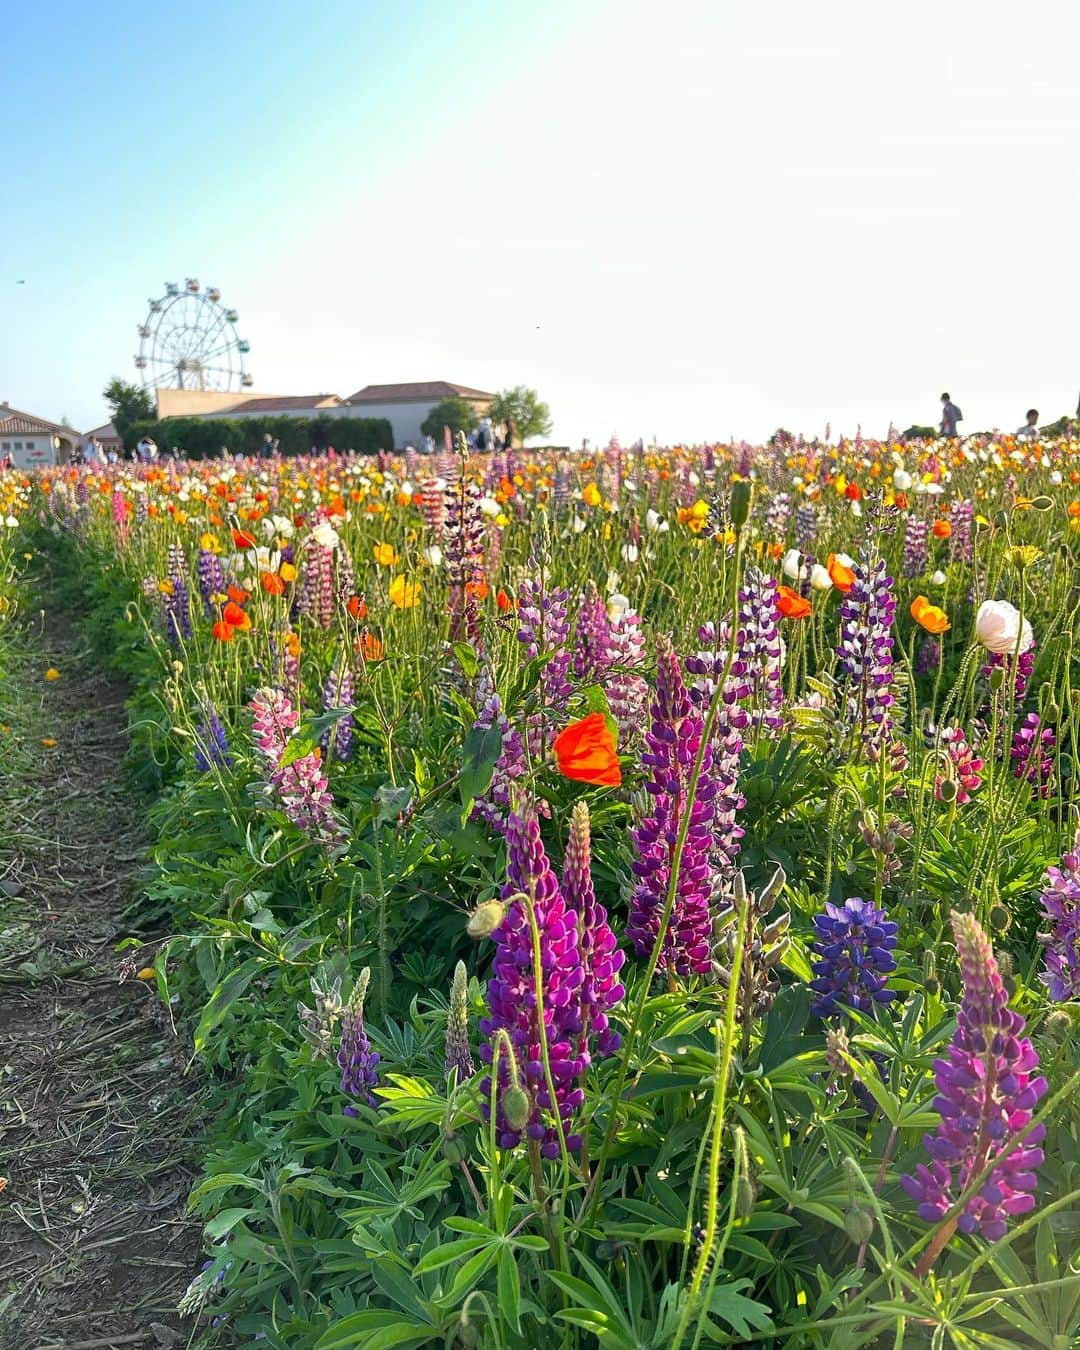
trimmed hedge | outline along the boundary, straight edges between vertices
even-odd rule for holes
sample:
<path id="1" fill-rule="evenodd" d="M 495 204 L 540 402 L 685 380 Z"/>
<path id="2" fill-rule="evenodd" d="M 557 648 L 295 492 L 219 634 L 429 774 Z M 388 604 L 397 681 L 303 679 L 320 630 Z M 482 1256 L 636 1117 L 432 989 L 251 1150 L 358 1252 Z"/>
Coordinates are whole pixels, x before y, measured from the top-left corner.
<path id="1" fill-rule="evenodd" d="M 324 417 L 308 418 L 266 416 L 267 417 L 206 419 L 189 417 L 134 422 L 125 435 L 125 447 L 132 452 L 141 438 L 149 434 L 162 452 L 175 451 L 184 458 L 200 459 L 217 457 L 224 446 L 229 453 L 258 454 L 267 433 L 280 442 L 280 453 L 287 455 L 306 454 L 332 445 L 336 450 L 370 454 L 394 448 L 393 428 L 387 419 Z"/>

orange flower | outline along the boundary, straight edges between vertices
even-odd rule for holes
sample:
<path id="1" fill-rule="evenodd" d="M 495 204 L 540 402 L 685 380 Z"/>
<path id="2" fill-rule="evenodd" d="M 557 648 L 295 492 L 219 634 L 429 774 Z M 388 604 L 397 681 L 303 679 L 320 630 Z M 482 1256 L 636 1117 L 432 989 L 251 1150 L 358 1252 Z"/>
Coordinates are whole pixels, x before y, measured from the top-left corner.
<path id="1" fill-rule="evenodd" d="M 380 661 L 384 658 L 385 652 L 384 645 L 379 638 L 366 630 L 362 635 L 358 645 L 358 649 L 366 662 L 372 663 Z"/>
<path id="2" fill-rule="evenodd" d="M 1080 518 L 1080 500 L 1074 500 L 1067 505 L 1067 513 L 1070 518 Z"/>
<path id="3" fill-rule="evenodd" d="M 932 634 L 941 634 L 949 630 L 951 626 L 946 614 L 941 608 L 932 604 L 926 596 L 918 595 L 912 603 L 910 612 L 915 621 L 927 631 Z"/>
<path id="4" fill-rule="evenodd" d="M 234 584 L 230 584 L 227 589 L 228 598 L 238 605 L 243 605 L 250 597 L 250 593 L 242 588 Z"/>
<path id="5" fill-rule="evenodd" d="M 224 606 L 223 613 L 223 618 L 225 622 L 240 631 L 248 631 L 251 627 L 251 619 L 237 603 L 231 601 Z"/>
<path id="6" fill-rule="evenodd" d="M 810 616 L 812 612 L 812 606 L 810 601 L 801 596 L 797 592 L 787 585 L 781 585 L 778 589 L 778 596 L 777 607 L 782 616 L 794 619 L 802 619 Z"/>
<path id="7" fill-rule="evenodd" d="M 602 713 L 595 712 L 568 726 L 556 738 L 553 746 L 558 762 L 559 770 L 566 778 L 600 786 L 620 786 L 622 781 L 614 737 Z"/>
<path id="8" fill-rule="evenodd" d="M 485 599 L 490 592 L 489 584 L 483 580 L 467 582 L 465 588 L 466 594 L 472 596 L 481 601 Z"/>
<path id="9" fill-rule="evenodd" d="M 233 625 L 222 619 L 214 623 L 212 631 L 214 638 L 220 641 L 229 641 L 233 640 L 235 629 Z"/>
<path id="10" fill-rule="evenodd" d="M 231 531 L 233 542 L 235 547 L 241 550 L 246 550 L 255 547 L 256 541 L 254 537 L 246 532 L 235 528 Z"/>
<path id="11" fill-rule="evenodd" d="M 844 490 L 844 494 L 847 499 L 854 501 L 860 500 L 863 494 L 861 489 L 857 483 L 852 482 L 847 484 Z"/>
<path id="12" fill-rule="evenodd" d="M 936 538 L 944 540 L 950 538 L 952 531 L 951 523 L 947 520 L 939 519 L 934 524 L 932 528 L 932 532 Z"/>
<path id="13" fill-rule="evenodd" d="M 367 617 L 368 608 L 364 599 L 358 595 L 354 595 L 349 598 L 346 606 L 348 613 L 355 619 L 361 620 Z"/>
<path id="14" fill-rule="evenodd" d="M 496 603 L 499 610 L 506 611 L 513 607 L 514 603 L 504 589 L 500 588 L 496 595 Z"/>
<path id="15" fill-rule="evenodd" d="M 296 632 L 290 631 L 286 636 L 285 641 L 285 645 L 287 653 L 291 658 L 295 659 L 299 657 L 301 650 L 301 644 L 299 636 Z"/>
<path id="16" fill-rule="evenodd" d="M 841 562 L 834 553 L 828 556 L 827 569 L 829 576 L 837 590 L 845 594 L 849 592 L 855 580 L 855 574 L 853 570 Z"/>
<path id="17" fill-rule="evenodd" d="M 262 588 L 268 595 L 277 596 L 284 594 L 286 588 L 284 580 L 280 576 L 275 573 L 269 572 L 263 572 L 260 576 Z"/>

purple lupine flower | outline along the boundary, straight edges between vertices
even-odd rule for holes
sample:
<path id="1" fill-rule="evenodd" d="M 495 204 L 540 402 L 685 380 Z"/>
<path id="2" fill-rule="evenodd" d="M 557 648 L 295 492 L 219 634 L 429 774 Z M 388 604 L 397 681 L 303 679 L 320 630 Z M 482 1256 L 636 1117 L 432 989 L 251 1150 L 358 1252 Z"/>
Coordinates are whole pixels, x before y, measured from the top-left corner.
<path id="1" fill-rule="evenodd" d="M 837 650 L 840 672 L 845 676 L 851 700 L 850 710 L 866 738 L 870 750 L 878 750 L 892 729 L 893 638 L 892 627 L 896 604 L 884 559 L 869 563 L 862 557 L 854 566 L 855 579 L 840 605 L 840 639 Z"/>
<path id="2" fill-rule="evenodd" d="M 791 513 L 791 495 L 786 492 L 777 492 L 770 497 L 764 515 L 764 534 L 770 542 L 781 543 L 785 541 Z"/>
<path id="3" fill-rule="evenodd" d="M 602 1055 L 614 1054 L 620 1046 L 620 1037 L 609 1024 L 608 1012 L 624 998 L 625 988 L 617 978 L 626 956 L 618 947 L 604 907 L 597 902 L 591 874 L 591 846 L 588 804 L 582 799 L 574 805 L 564 859 L 561 889 L 568 908 L 578 916 L 578 948 L 582 969 L 581 994 L 582 1022 L 580 1053 L 586 1065 L 590 1062 L 589 1038 L 595 1034 L 597 1051 Z"/>
<path id="4" fill-rule="evenodd" d="M 779 630 L 778 593 L 777 581 L 752 565 L 746 569 L 743 587 L 740 591 L 740 655 L 746 667 L 745 678 L 751 682 L 751 720 L 775 732 L 783 726 L 782 648 Z"/>
<path id="5" fill-rule="evenodd" d="M 209 615 L 215 612 L 217 602 L 213 597 L 226 595 L 226 583 L 220 558 L 210 550 L 201 549 L 197 561 L 197 572 L 199 589 L 206 613 Z"/>
<path id="6" fill-rule="evenodd" d="M 608 642 L 609 626 L 606 604 L 594 582 L 590 581 L 587 585 L 577 614 L 573 660 L 574 675 L 579 683 L 588 684 L 600 682 L 607 673 L 609 662 Z"/>
<path id="7" fill-rule="evenodd" d="M 372 1049 L 364 1022 L 363 1005 L 371 973 L 366 967 L 359 975 L 352 995 L 342 1014 L 341 1042 L 336 1062 L 342 1070 L 340 1089 L 342 1094 L 363 1102 L 374 1109 L 378 1104 L 372 1090 L 378 1083 L 379 1054 Z M 352 1117 L 357 1114 L 353 1106 L 346 1105 L 343 1113 Z"/>
<path id="8" fill-rule="evenodd" d="M 164 613 L 167 639 L 173 647 L 179 646 L 182 641 L 191 639 L 192 631 L 189 592 L 186 581 L 179 577 L 171 580 L 171 593 L 164 596 Z"/>
<path id="9" fill-rule="evenodd" d="M 814 917 L 816 937 L 811 949 L 820 959 L 813 963 L 814 978 L 809 986 L 818 996 L 810 1009 L 817 1017 L 825 1018 L 847 1008 L 869 1013 L 876 1004 L 885 1004 L 895 999 L 895 993 L 886 988 L 888 974 L 897 968 L 892 953 L 897 944 L 898 925 L 887 918 L 885 910 L 877 908 L 873 902 L 853 896 L 840 905 L 826 903 L 825 912 Z"/>
<path id="10" fill-rule="evenodd" d="M 581 990 L 583 975 L 578 947 L 577 915 L 568 910 L 542 844 L 536 814 L 528 808 L 523 814 L 512 812 L 507 827 L 509 881 L 502 891 L 507 913 L 491 935 L 497 946 L 487 993 L 490 1015 L 480 1022 L 482 1062 L 492 1064 L 494 1039 L 500 1030 L 507 1032 L 523 1077 L 523 1087 L 530 1101 L 524 1133 L 546 1158 L 559 1156 L 559 1133 L 551 1121 L 556 1110 L 565 1129 L 584 1100 L 584 1091 L 575 1083 L 585 1066 L 577 1050 L 582 1028 Z M 499 1103 L 496 1123 L 499 1146 L 512 1149 L 521 1142 L 522 1130 L 509 1124 Z M 530 906 L 539 936 L 542 994 L 536 988 Z M 556 1100 L 551 1100 L 542 1058 L 541 1017 Z M 499 1091 L 505 1091 L 512 1078 L 508 1068 L 500 1073 Z M 566 1135 L 568 1149 L 581 1148 L 580 1134 Z M 490 1077 L 479 1085 L 482 1099 L 491 1097 Z"/>
<path id="11" fill-rule="evenodd" d="M 561 517 L 565 515 L 569 506 L 571 494 L 571 486 L 570 467 L 567 461 L 561 459 L 557 465 L 552 487 L 552 508 L 554 514 Z"/>
<path id="12" fill-rule="evenodd" d="M 490 676 L 485 673 L 478 684 L 478 693 L 485 699 L 473 724 L 473 730 L 497 727 L 501 735 L 502 749 L 493 769 L 491 780 L 485 793 L 474 801 L 472 814 L 474 819 L 486 821 L 492 828 L 501 829 L 508 814 L 514 782 L 527 772 L 525 750 L 520 733 L 509 721 L 502 709 L 501 700 L 492 683 Z"/>
<path id="13" fill-rule="evenodd" d="M 1039 714 L 1034 711 L 1027 713 L 1015 732 L 1010 753 L 1014 776 L 1019 779 L 1024 779 L 1036 786 L 1042 798 L 1049 796 L 1054 766 L 1053 754 L 1056 738 L 1052 727 L 1043 724 Z"/>
<path id="14" fill-rule="evenodd" d="M 310 541 L 306 546 L 298 598 L 299 612 L 325 630 L 333 623 L 335 594 L 333 548 Z"/>
<path id="15" fill-rule="evenodd" d="M 974 518 L 974 504 L 968 500 L 958 500 L 953 503 L 950 512 L 951 532 L 949 542 L 949 560 L 969 564 L 974 560 L 973 526 Z"/>
<path id="16" fill-rule="evenodd" d="M 230 754 L 227 737 L 224 727 L 214 707 L 206 707 L 203 718 L 196 726 L 194 742 L 194 763 L 197 772 L 208 772 L 212 767 L 231 768 L 233 762 Z"/>
<path id="17" fill-rule="evenodd" d="M 542 655 L 551 655 L 540 674 L 540 687 L 543 698 L 543 709 L 531 719 L 527 730 L 530 754 L 539 758 L 544 752 L 546 739 L 552 727 L 561 720 L 571 693 L 568 675 L 573 653 L 567 648 L 569 591 L 564 588 L 546 588 L 540 580 L 526 579 L 519 584 L 517 617 L 520 625 L 517 636 L 524 648 L 526 659 L 531 661 Z"/>
<path id="18" fill-rule="evenodd" d="M 343 660 L 330 674 L 323 691 L 323 711 L 327 712 L 352 706 L 354 702 L 354 684 L 352 670 Z M 322 739 L 323 753 L 345 763 L 351 755 L 354 737 L 355 722 L 353 714 L 347 713 L 339 718 L 324 734 Z"/>
<path id="19" fill-rule="evenodd" d="M 804 504 L 798 507 L 796 511 L 796 546 L 801 552 L 805 552 L 816 537 L 818 530 L 818 517 L 816 509 L 812 505 Z"/>
<path id="20" fill-rule="evenodd" d="M 993 671 L 999 668 L 1005 670 L 1006 676 L 1012 668 L 1015 659 L 1016 663 L 1015 694 L 1018 699 L 1024 697 L 1034 669 L 1036 654 L 1033 646 L 1016 656 L 1014 653 L 988 653 L 986 661 L 982 668 L 982 675 L 988 679 Z"/>
<path id="21" fill-rule="evenodd" d="M 951 921 L 962 969 L 963 996 L 955 1031 L 946 1056 L 935 1061 L 935 1080 L 939 1092 L 932 1105 L 942 1118 L 935 1134 L 924 1136 L 924 1145 L 932 1161 L 901 1179 L 905 1190 L 918 1202 L 918 1215 L 928 1223 L 940 1223 L 972 1180 L 986 1169 L 1031 1121 L 1035 1107 L 1049 1086 L 1037 1072 L 1039 1060 L 1030 1039 L 1022 1037 L 1024 1017 L 1008 1008 L 1008 999 L 989 939 L 974 916 L 952 912 Z M 979 1190 L 968 1200 L 956 1223 L 961 1233 L 979 1233 L 990 1243 L 1006 1235 L 1008 1219 L 1035 1209 L 1036 1170 L 1045 1158 L 1040 1145 L 1046 1134 L 1041 1123 L 1025 1136 L 1024 1142 L 992 1169 Z"/>
<path id="22" fill-rule="evenodd" d="M 922 676 L 928 675 L 936 671 L 939 667 L 941 655 L 941 646 L 939 638 L 929 634 L 919 646 L 915 658 L 915 673 Z"/>
<path id="23" fill-rule="evenodd" d="M 688 696 L 678 658 L 668 639 L 660 638 L 656 686 L 643 761 L 651 772 L 645 788 L 650 795 L 650 811 L 631 832 L 638 854 L 631 867 L 637 880 L 630 898 L 627 931 L 639 956 L 648 956 L 657 938 L 671 880 L 676 841 L 688 810 L 690 822 L 675 887 L 674 902 L 659 962 L 671 974 L 707 973 L 710 968 L 711 898 L 710 851 L 716 787 L 711 777 L 712 749 L 706 746 L 694 801 L 687 801 L 690 777 L 701 743 L 703 719 Z"/>
<path id="24" fill-rule="evenodd" d="M 620 737 L 628 738 L 636 734 L 641 725 L 648 700 L 648 685 L 643 675 L 636 673 L 644 666 L 645 650 L 645 639 L 639 615 L 632 610 L 624 610 L 616 615 L 614 609 L 619 608 L 608 602 L 608 652 L 611 663 L 604 681 L 609 709 L 618 726 Z"/>
<path id="25" fill-rule="evenodd" d="M 902 573 L 905 578 L 920 577 L 926 572 L 929 560 L 928 543 L 929 530 L 927 521 L 911 514 L 906 521 Z"/>
<path id="26" fill-rule="evenodd" d="M 744 830 L 737 822 L 737 813 L 745 807 L 745 798 L 738 789 L 743 734 L 751 720 L 739 701 L 749 697 L 753 688 L 740 650 L 735 656 L 725 690 L 714 720 L 709 775 L 715 789 L 711 860 L 718 877 L 728 877 L 734 872 Z M 708 645 L 686 660 L 687 671 L 698 676 L 689 690 L 691 700 L 700 707 L 707 707 L 724 673 L 730 652 L 730 623 L 721 623 L 719 631 L 711 621 L 699 628 L 699 639 Z"/>
<path id="27" fill-rule="evenodd" d="M 1076 834 L 1073 849 L 1063 855 L 1061 868 L 1050 866 L 1047 873 L 1046 886 L 1039 899 L 1048 924 L 1048 930 L 1037 935 L 1045 950 L 1045 970 L 1039 974 L 1040 981 L 1049 987 L 1050 997 L 1056 1001 L 1080 1000 L 1080 829 Z"/>

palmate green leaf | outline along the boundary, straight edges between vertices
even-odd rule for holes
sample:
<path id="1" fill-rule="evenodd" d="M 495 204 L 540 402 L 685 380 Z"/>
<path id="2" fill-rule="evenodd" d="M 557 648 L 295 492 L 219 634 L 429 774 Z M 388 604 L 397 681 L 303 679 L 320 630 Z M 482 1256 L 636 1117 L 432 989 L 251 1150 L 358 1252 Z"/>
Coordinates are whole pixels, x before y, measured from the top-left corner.
<path id="1" fill-rule="evenodd" d="M 747 1277 L 724 1285 L 719 1285 L 712 1290 L 708 1305 L 708 1312 L 732 1328 L 737 1335 L 748 1336 L 754 1331 L 767 1331 L 773 1328 L 772 1310 L 766 1305 L 746 1296 L 742 1291 L 753 1286 L 753 1281 Z"/>
<path id="2" fill-rule="evenodd" d="M 440 1268 L 472 1253 L 494 1241 L 498 1241 L 498 1236 L 487 1231 L 485 1237 L 478 1236 L 445 1243 L 434 1248 L 421 1258 L 413 1268 L 413 1274 L 417 1276 Z"/>

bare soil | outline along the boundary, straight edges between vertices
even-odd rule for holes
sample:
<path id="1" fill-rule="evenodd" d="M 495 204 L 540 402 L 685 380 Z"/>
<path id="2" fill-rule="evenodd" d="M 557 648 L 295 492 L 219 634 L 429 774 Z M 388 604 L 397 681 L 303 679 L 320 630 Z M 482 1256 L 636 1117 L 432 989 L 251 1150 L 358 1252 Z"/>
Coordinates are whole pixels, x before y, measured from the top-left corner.
<path id="1" fill-rule="evenodd" d="M 176 1305 L 201 1263 L 200 1226 L 186 1218 L 203 1097 L 154 986 L 130 974 L 152 957 L 152 947 L 118 954 L 116 944 L 132 930 L 123 915 L 135 899 L 146 840 L 124 771 L 125 687 L 100 672 L 65 612 L 46 610 L 42 618 L 25 619 L 15 668 L 0 671 L 0 1180 L 0 1350 L 188 1345 L 192 1323 L 176 1315 Z M 49 667 L 60 670 L 59 680 L 44 680 Z"/>

